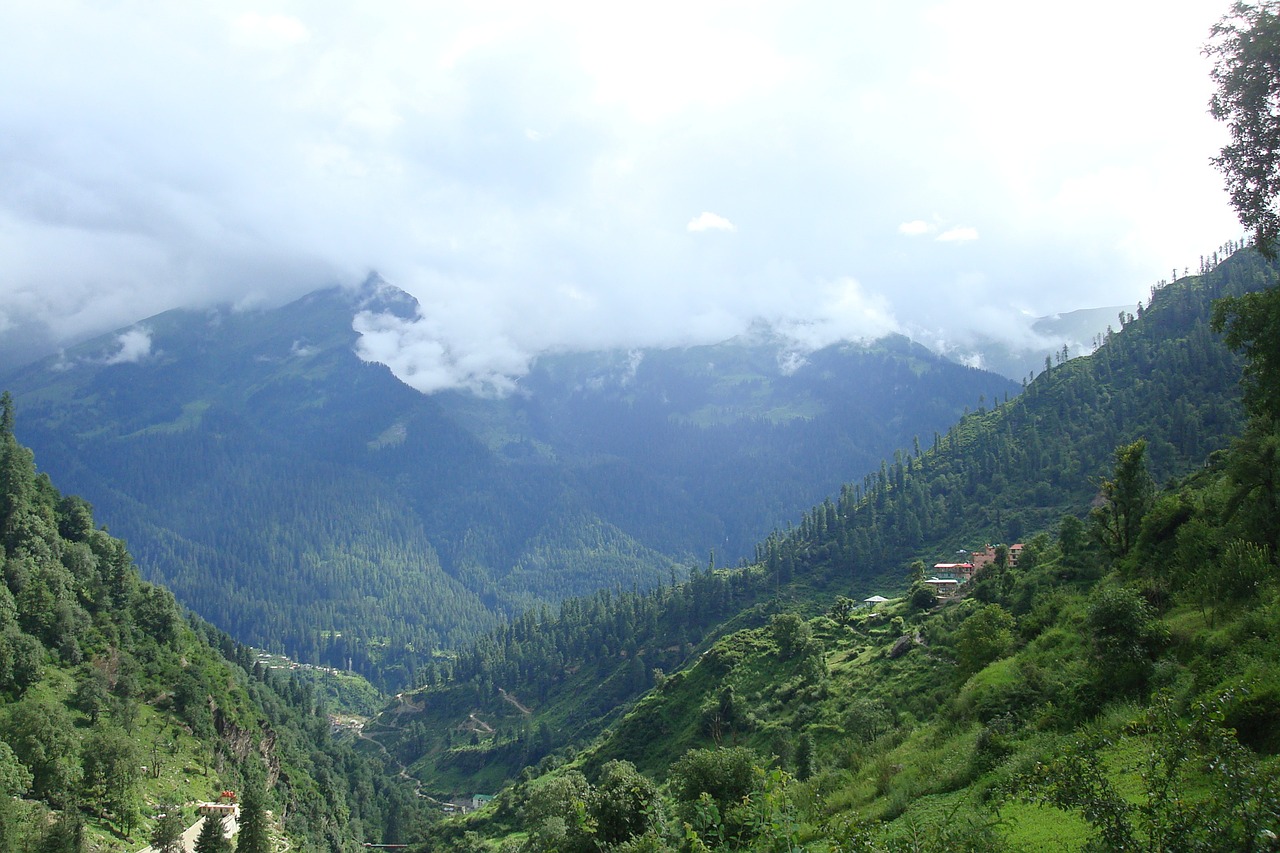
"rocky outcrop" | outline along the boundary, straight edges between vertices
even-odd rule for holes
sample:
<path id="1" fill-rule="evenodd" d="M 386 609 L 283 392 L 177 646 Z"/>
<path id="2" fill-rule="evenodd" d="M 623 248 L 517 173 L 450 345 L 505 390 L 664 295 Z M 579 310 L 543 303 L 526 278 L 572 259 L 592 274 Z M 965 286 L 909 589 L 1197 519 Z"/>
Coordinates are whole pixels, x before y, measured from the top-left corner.
<path id="1" fill-rule="evenodd" d="M 263 722 L 256 733 L 250 729 L 245 728 L 230 720 L 213 699 L 209 696 L 209 705 L 216 731 L 229 754 L 242 763 L 256 753 L 260 758 L 266 771 L 266 782 L 269 787 L 275 785 L 281 775 L 279 758 L 275 748 L 277 740 L 276 734 L 267 723 Z"/>

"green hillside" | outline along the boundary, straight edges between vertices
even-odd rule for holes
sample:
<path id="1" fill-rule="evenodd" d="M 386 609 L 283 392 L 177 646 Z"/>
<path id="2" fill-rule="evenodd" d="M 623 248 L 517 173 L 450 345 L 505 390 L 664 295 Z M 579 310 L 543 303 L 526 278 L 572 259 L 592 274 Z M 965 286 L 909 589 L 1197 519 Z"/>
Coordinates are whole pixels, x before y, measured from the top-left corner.
<path id="1" fill-rule="evenodd" d="M 485 836 L 512 849 L 976 849 L 1083 849 L 1089 838 L 1102 849 L 1255 849 L 1279 805 L 1272 755 L 1280 738 L 1274 698 L 1277 632 L 1275 570 L 1275 417 L 1254 413 L 1247 432 L 1239 392 L 1240 364 L 1210 327 L 1211 302 L 1221 296 L 1276 300 L 1276 268 L 1242 251 L 1211 271 L 1164 287 L 1092 356 L 1052 366 L 1015 400 L 969 416 L 927 448 L 905 454 L 763 544 L 757 565 L 699 575 L 703 609 L 726 608 L 737 617 L 700 619 L 693 584 L 591 604 L 602 613 L 573 630 L 565 613 L 505 630 L 456 662 L 455 679 L 421 692 L 394 720 L 384 714 L 387 739 L 417 726 L 423 778 L 464 790 L 492 790 L 505 727 L 522 748 L 577 741 L 552 751 L 476 818 L 445 831 L 423 849 L 476 849 Z M 932 564 L 991 542 L 1025 542 L 1018 564 L 989 566 L 956 600 L 936 604 L 927 589 L 911 585 L 913 559 Z M 589 693 L 575 678 L 590 667 L 593 685 L 654 684 L 636 703 L 586 724 L 566 722 Z M 638 797 L 624 819 L 613 809 L 619 785 Z M 899 597 L 871 611 L 856 604 L 874 590 Z M 653 642 L 679 624 L 676 645 Z M 465 773 L 466 754 L 488 774 Z M 429 738 L 442 725 L 451 726 L 444 743 Z M 662 654 L 686 658 L 674 671 Z"/>
<path id="2" fill-rule="evenodd" d="M 805 514 L 798 525 L 766 537 L 747 571 L 699 570 L 688 584 L 667 586 L 651 594 L 611 594 L 568 605 L 555 613 L 529 613 L 450 660 L 437 661 L 423 673 L 429 684 L 441 679 L 451 699 L 431 698 L 415 735 L 397 750 L 406 765 L 420 760 L 423 779 L 439 792 L 491 789 L 493 778 L 511 778 L 528 760 L 529 732 L 540 732 L 543 751 L 589 740 L 618 712 L 617 706 L 651 686 L 653 669 L 671 673 L 714 636 L 743 625 L 760 625 L 782 607 L 814 615 L 827 610 L 838 595 L 857 599 L 902 588 L 912 560 L 951 561 L 958 549 L 976 549 L 988 542 L 1013 542 L 1056 527 L 1064 514 L 1084 515 L 1118 445 L 1145 437 L 1150 467 L 1159 482 L 1199 467 L 1214 452 L 1225 447 L 1241 423 L 1239 362 L 1210 329 L 1210 305 L 1216 295 L 1249 292 L 1270 282 L 1275 270 L 1251 253 L 1240 253 L 1204 277 L 1188 278 L 1154 293 L 1151 305 L 1103 344 L 1095 355 L 1053 366 L 1016 398 L 968 416 L 949 430 L 883 464 L 882 469 Z M 483 778 L 472 780 L 446 748 L 450 727 L 464 724 L 474 711 L 521 743 L 521 748 L 467 744 L 471 763 L 485 767 Z M 516 714 L 497 689 L 524 698 L 533 715 Z"/>
<path id="3" fill-rule="evenodd" d="M 241 793 L 246 823 L 256 804 L 270 812 L 265 823 L 271 836 L 297 849 L 355 850 L 364 842 L 421 837 L 429 817 L 409 785 L 390 778 L 384 764 L 332 739 L 327 711 L 312 685 L 259 662 L 248 648 L 180 609 L 170 591 L 141 581 L 123 543 L 96 526 L 87 502 L 59 493 L 47 476 L 36 472 L 31 452 L 15 440 L 13 403 L 7 394 L 0 398 L 0 550 L 4 574 L 0 589 L 0 835 L 1 853 L 55 853 L 59 851 L 134 851 L 144 848 L 168 814 L 181 828 L 196 821 L 195 802 L 216 800 L 224 790 Z"/>

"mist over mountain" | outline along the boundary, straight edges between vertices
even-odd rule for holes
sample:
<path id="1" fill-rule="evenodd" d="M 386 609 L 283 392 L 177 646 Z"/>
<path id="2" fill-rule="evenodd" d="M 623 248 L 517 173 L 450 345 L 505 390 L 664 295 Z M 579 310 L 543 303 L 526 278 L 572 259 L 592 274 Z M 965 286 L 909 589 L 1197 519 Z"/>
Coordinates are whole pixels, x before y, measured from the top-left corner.
<path id="1" fill-rule="evenodd" d="M 172 310 L 12 372 L 0 381 L 15 394 L 21 439 L 35 450 L 39 466 L 95 505 L 100 519 L 128 541 L 145 574 L 168 583 L 182 601 L 239 639 L 313 660 L 352 665 L 390 685 L 404 682 L 434 648 L 454 644 L 525 608 L 602 588 L 647 588 L 712 560 L 724 565 L 751 556 L 756 541 L 916 438 L 927 443 L 964 411 L 1014 394 L 1019 387 L 1002 377 L 954 364 L 899 336 L 866 345 L 838 344 L 806 353 L 764 327 L 718 346 L 544 355 L 502 396 L 450 390 L 424 395 L 359 355 L 358 316 L 420 318 L 414 299 L 373 277 L 360 289 L 318 291 L 276 310 Z"/>
<path id="2" fill-rule="evenodd" d="M 1109 331 L 1122 327 L 1121 316 L 1132 312 L 1132 307 L 1085 308 L 1032 319 L 998 329 L 976 327 L 968 338 L 957 343 L 939 345 L 939 349 L 949 357 L 962 363 L 992 371 L 1015 380 L 1030 379 L 1043 370 L 1046 357 L 1054 361 L 1062 361 L 1061 353 L 1065 350 L 1069 358 L 1090 354 L 1102 343 Z"/>

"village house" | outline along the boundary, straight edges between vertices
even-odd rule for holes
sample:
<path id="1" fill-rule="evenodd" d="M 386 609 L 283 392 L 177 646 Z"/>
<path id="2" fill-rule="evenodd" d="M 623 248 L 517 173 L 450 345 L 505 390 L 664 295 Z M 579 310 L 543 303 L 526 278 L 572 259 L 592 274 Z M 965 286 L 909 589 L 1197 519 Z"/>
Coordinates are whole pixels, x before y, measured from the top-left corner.
<path id="1" fill-rule="evenodd" d="M 931 577 L 922 582 L 933 589 L 936 596 L 943 598 L 949 597 L 953 595 L 957 592 L 961 582 L 954 578 L 945 578 Z"/>
<path id="2" fill-rule="evenodd" d="M 996 558 L 996 548 L 988 543 L 983 550 L 972 552 L 971 557 L 974 574 L 987 565 L 994 563 Z M 1008 566 L 1016 567 L 1024 545 L 1019 543 L 1008 546 Z"/>
<path id="3" fill-rule="evenodd" d="M 941 598 L 948 598 L 957 594 L 960 587 L 972 580 L 979 571 L 996 561 L 996 547 L 988 543 L 983 550 L 971 552 L 968 562 L 938 562 L 932 568 L 932 575 L 922 582 L 933 589 L 936 595 Z M 1016 566 L 1024 546 L 1020 543 L 1008 547 L 1008 562 L 1010 566 Z"/>
<path id="4" fill-rule="evenodd" d="M 975 564 L 968 562 L 962 563 L 938 563 L 933 566 L 933 578 L 943 580 L 952 580 L 962 584 L 971 580 L 975 572 Z"/>
<path id="5" fill-rule="evenodd" d="M 443 804 L 442 810 L 447 813 L 458 813 L 465 814 L 477 810 L 494 799 L 494 795 L 480 794 L 474 794 L 469 797 L 455 797 Z"/>
<path id="6" fill-rule="evenodd" d="M 988 543 L 983 550 L 971 552 L 970 559 L 976 572 L 995 561 L 995 548 Z"/>
<path id="7" fill-rule="evenodd" d="M 239 806 L 233 802 L 202 802 L 197 805 L 197 813 L 203 817 L 213 816 L 221 818 L 231 817 L 238 818 L 239 814 Z"/>

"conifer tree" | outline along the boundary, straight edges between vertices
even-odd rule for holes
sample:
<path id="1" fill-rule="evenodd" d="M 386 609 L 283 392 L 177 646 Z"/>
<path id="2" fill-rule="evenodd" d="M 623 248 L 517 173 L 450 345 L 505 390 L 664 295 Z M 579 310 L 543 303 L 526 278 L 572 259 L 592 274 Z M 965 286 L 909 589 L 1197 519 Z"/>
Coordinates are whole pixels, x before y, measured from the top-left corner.
<path id="1" fill-rule="evenodd" d="M 84 849 L 84 822 L 78 811 L 69 808 L 59 819 L 48 827 L 34 847 L 42 853 L 81 853 Z"/>
<path id="2" fill-rule="evenodd" d="M 194 846 L 194 853 L 231 853 L 232 847 L 231 843 L 225 836 L 222 816 L 207 815 L 202 822 L 201 829 Z"/>
<path id="3" fill-rule="evenodd" d="M 173 803 L 165 807 L 164 813 L 157 822 L 150 836 L 150 844 L 159 853 L 178 853 L 183 850 L 182 835 L 184 828 L 180 808 Z"/>
<path id="4" fill-rule="evenodd" d="M 259 780 L 247 784 L 242 801 L 238 836 L 236 848 L 237 853 L 272 853 L 269 825 L 265 809 L 265 793 Z"/>
<path id="5" fill-rule="evenodd" d="M 1113 478 L 1102 480 L 1100 491 L 1105 502 L 1090 513 L 1095 538 L 1114 557 L 1121 557 L 1129 553 L 1136 541 L 1143 516 L 1150 506 L 1154 493 L 1154 485 L 1147 471 L 1145 460 L 1146 440 L 1139 440 L 1115 450 L 1115 466 Z"/>

